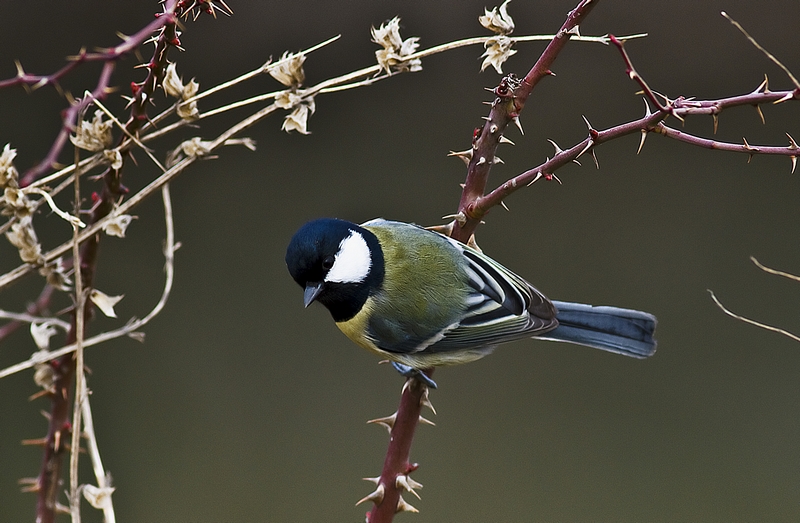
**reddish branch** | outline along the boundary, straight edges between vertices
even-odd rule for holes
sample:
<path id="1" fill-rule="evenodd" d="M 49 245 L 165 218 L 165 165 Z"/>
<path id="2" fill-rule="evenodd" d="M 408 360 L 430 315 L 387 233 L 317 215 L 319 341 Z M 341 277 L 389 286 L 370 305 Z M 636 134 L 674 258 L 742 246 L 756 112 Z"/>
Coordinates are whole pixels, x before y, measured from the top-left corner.
<path id="1" fill-rule="evenodd" d="M 176 29 L 180 15 L 196 14 L 228 9 L 214 5 L 211 0 L 168 0 L 156 20 L 118 46 L 98 53 L 81 53 L 74 64 L 69 64 L 47 79 L 21 74 L 14 83 L 54 84 L 80 62 L 101 60 L 105 63 L 93 93 L 78 100 L 65 111 L 63 127 L 45 159 L 25 174 L 22 184 L 28 185 L 52 168 L 79 116 L 95 99 L 103 99 L 109 91 L 110 78 L 118 59 L 136 49 L 156 31 L 155 50 L 147 66 L 148 75 L 142 83 L 132 83 L 131 115 L 126 125 L 127 134 L 136 135 L 147 118 L 146 106 L 163 80 L 168 63 L 167 54 L 169 48 L 180 46 Z M 53 523 L 57 512 L 57 498 L 62 489 L 61 484 L 63 459 L 71 435 L 70 414 L 75 374 L 74 354 L 69 354 L 50 363 L 54 376 L 54 392 L 49 395 L 51 400 L 50 420 L 40 472 L 33 490 L 37 491 L 37 523 Z M 97 196 L 91 214 L 90 224 L 97 223 L 110 213 L 114 205 L 128 192 L 122 183 L 122 170 L 110 168 L 102 176 L 103 187 Z M 81 259 L 80 268 L 84 288 L 91 289 L 96 268 L 100 234 L 90 238 L 81 245 Z M 76 342 L 75 323 L 78 314 L 83 314 L 87 323 L 93 311 L 90 303 L 82 311 L 74 310 L 71 327 L 66 344 L 72 344 Z M 127 140 L 126 135 L 122 135 L 120 142 Z"/>
<path id="2" fill-rule="evenodd" d="M 372 501 L 376 503 L 366 517 L 367 523 L 382 523 L 391 522 L 395 514 L 402 511 L 416 511 L 402 497 L 404 490 L 403 485 L 408 485 L 408 475 L 417 469 L 418 465 L 410 462 L 409 457 L 414 434 L 420 418 L 422 406 L 427 400 L 427 387 L 418 380 L 412 378 L 406 382 L 397 413 L 391 418 L 390 441 L 381 475 L 378 479 L 375 491 L 361 501 Z M 433 371 L 427 371 L 429 376 Z"/>
<path id="3" fill-rule="evenodd" d="M 551 67 L 560 52 L 599 0 L 582 0 L 579 4 L 569 15 L 554 39 L 548 45 L 532 68 L 520 83 L 505 80 L 494 91 L 497 97 L 483 127 L 476 130 L 467 176 L 458 209 L 458 218 L 455 222 L 451 236 L 466 243 L 472 235 L 488 209 L 476 206 L 476 201 L 483 196 L 487 185 L 489 172 L 495 161 L 495 153 L 502 135 L 509 123 L 518 119 L 528 97 L 541 79 L 551 74 Z"/>

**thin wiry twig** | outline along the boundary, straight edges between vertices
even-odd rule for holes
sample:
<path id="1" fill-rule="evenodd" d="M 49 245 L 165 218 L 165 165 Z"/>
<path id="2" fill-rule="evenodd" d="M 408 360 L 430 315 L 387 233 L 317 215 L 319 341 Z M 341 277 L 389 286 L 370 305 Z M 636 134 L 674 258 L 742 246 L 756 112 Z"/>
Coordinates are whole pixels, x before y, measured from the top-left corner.
<path id="1" fill-rule="evenodd" d="M 736 319 L 746 323 L 751 324 L 764 329 L 784 335 L 796 341 L 800 342 L 800 337 L 784 329 L 768 325 L 734 313 L 728 309 L 718 300 L 713 291 L 708 290 L 715 304 L 726 314 Z"/>
<path id="2" fill-rule="evenodd" d="M 778 59 L 756 41 L 740 24 L 729 16 L 726 12 L 722 11 L 721 14 L 723 16 L 737 28 L 750 42 L 754 46 L 763 53 L 780 68 L 784 71 L 784 72 L 791 80 L 797 89 L 800 89 L 800 83 L 786 66 L 781 63 Z"/>
<path id="3" fill-rule="evenodd" d="M 155 316 L 159 314 L 168 300 L 172 289 L 174 277 L 174 253 L 180 245 L 175 243 L 171 201 L 168 185 L 164 185 L 161 192 L 164 203 L 166 230 L 166 238 L 164 250 L 165 262 L 165 284 L 159 301 L 147 315 L 141 319 L 131 319 L 124 327 L 102 333 L 84 340 L 83 347 L 85 348 L 124 336 L 133 336 L 138 339 L 137 331 L 152 320 Z M 38 364 L 59 358 L 76 350 L 76 344 L 72 344 L 50 352 L 37 351 L 27 360 L 0 370 L 0 379 L 10 375 L 33 367 Z"/>

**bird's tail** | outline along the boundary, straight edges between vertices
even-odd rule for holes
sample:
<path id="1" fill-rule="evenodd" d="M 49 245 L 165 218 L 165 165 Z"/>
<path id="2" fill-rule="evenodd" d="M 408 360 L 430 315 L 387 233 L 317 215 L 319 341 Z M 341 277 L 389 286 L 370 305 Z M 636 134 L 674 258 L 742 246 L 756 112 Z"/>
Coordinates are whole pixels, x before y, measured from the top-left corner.
<path id="1" fill-rule="evenodd" d="M 644 312 L 607 306 L 594 306 L 583 304 L 553 301 L 556 307 L 559 326 L 555 329 L 537 337 L 542 339 L 575 343 L 637 358 L 647 358 L 656 352 L 656 341 L 653 337 L 657 322 L 655 316 Z"/>

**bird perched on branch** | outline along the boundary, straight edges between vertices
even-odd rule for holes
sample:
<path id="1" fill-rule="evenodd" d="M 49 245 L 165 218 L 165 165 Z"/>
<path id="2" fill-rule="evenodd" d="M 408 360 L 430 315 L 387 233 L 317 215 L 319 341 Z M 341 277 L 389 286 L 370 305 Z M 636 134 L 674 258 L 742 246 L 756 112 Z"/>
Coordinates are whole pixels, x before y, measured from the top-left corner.
<path id="1" fill-rule="evenodd" d="M 328 309 L 340 330 L 357 344 L 392 361 L 404 373 L 432 367 L 470 362 L 487 355 L 499 344 L 528 337 L 579 344 L 637 358 L 646 358 L 656 351 L 656 342 L 653 337 L 657 319 L 649 313 L 621 308 L 552 301 L 525 280 L 487 256 L 453 239 L 411 224 L 377 219 L 359 225 L 346 221 L 326 218 L 309 222 L 297 231 L 287 248 L 286 261 L 290 274 L 303 289 L 305 307 L 317 300 Z"/>

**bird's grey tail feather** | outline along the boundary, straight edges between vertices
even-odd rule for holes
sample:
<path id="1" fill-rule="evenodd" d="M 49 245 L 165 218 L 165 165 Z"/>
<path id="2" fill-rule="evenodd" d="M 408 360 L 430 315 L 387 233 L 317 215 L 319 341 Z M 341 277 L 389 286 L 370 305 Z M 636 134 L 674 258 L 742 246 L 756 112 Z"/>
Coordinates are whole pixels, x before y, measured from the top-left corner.
<path id="1" fill-rule="evenodd" d="M 575 343 L 637 358 L 645 358 L 651 356 L 656 350 L 656 342 L 653 336 L 657 322 L 655 316 L 644 312 L 607 306 L 596 306 L 574 303 L 553 301 L 558 311 L 557 318 L 560 325 L 555 329 L 537 337 L 542 339 Z"/>

